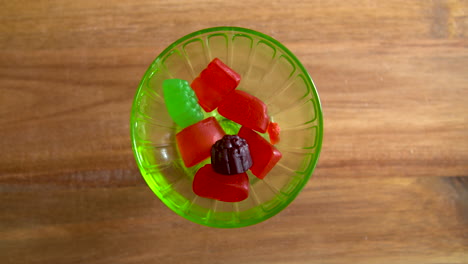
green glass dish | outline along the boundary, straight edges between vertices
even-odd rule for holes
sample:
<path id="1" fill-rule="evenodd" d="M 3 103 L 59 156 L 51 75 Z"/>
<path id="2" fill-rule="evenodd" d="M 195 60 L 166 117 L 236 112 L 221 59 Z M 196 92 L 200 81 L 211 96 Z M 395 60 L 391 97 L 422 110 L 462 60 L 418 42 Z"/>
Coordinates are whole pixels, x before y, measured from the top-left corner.
<path id="1" fill-rule="evenodd" d="M 308 181 L 317 163 L 322 145 L 323 121 L 320 101 L 312 79 L 302 64 L 289 50 L 276 40 L 264 34 L 248 29 L 236 27 L 217 27 L 205 29 L 186 35 L 167 47 L 153 62 L 144 75 L 136 93 L 131 112 L 130 126 L 132 146 L 138 166 L 148 185 L 164 204 L 182 217 L 202 225 L 226 228 L 241 227 L 255 224 L 274 216 L 292 202 Z M 240 74 L 242 79 L 237 89 L 243 90 L 257 97 L 267 104 L 269 116 L 281 127 L 280 141 L 276 146 L 284 156 L 263 180 L 258 179 L 249 172 L 250 190 L 249 198 L 241 202 L 231 203 L 212 200 L 195 195 L 192 190 L 192 180 L 197 170 L 205 164 L 210 163 L 209 159 L 191 168 L 186 168 L 181 159 L 174 136 L 181 130 L 171 119 L 165 106 L 162 90 L 162 82 L 167 79 L 174 78 L 184 79 L 190 82 L 216 57 Z M 204 117 L 215 116 L 227 134 L 236 134 L 241 126 L 221 116 L 215 111 L 208 113 L 204 113 Z"/>

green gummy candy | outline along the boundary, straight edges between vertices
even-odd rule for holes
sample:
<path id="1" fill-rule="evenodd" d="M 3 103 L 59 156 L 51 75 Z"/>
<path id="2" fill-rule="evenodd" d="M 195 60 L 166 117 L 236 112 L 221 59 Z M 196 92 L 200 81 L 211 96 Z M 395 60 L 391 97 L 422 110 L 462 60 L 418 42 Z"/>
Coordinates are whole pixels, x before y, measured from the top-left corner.
<path id="1" fill-rule="evenodd" d="M 187 81 L 179 79 L 168 79 L 163 81 L 163 91 L 165 103 L 169 114 L 175 123 L 181 127 L 184 128 L 203 120 L 204 116 L 196 96 L 194 92 Z"/>

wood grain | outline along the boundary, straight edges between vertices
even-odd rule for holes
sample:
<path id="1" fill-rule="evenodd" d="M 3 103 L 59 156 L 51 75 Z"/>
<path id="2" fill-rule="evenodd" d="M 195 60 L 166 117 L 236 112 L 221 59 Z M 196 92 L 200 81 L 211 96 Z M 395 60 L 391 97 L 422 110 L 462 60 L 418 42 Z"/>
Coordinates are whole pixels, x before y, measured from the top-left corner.
<path id="1" fill-rule="evenodd" d="M 468 263 L 468 1 L 456 0 L 412 1 L 337 0 L 325 1 L 119 1 L 70 1 L 2 1 L 0 11 L 0 183 L 0 263 L 19 263 Z M 235 230 L 213 229 L 194 224 L 176 215 L 162 204 L 144 183 L 135 164 L 130 145 L 129 128 L 130 107 L 139 81 L 152 60 L 169 44 L 188 33 L 205 27 L 231 25 L 251 28 L 273 36 L 295 53 L 309 71 L 319 91 L 324 111 L 325 133 L 322 154 L 312 180 L 294 202 L 279 215 L 259 225 Z"/>

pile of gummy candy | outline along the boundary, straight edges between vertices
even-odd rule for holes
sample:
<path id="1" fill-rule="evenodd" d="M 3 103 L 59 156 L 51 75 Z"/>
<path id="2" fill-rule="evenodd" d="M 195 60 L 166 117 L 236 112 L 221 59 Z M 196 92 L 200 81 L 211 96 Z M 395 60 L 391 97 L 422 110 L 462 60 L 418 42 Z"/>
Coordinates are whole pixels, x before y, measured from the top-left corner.
<path id="1" fill-rule="evenodd" d="M 195 194 L 202 197 L 228 202 L 238 202 L 247 198 L 249 193 L 249 178 L 245 171 L 250 170 L 258 179 L 263 179 L 283 156 L 273 145 L 279 142 L 279 135 L 280 129 L 277 123 L 271 122 L 267 112 L 267 107 L 262 101 L 246 92 L 236 89 L 242 77 L 216 57 L 190 85 L 187 81 L 179 79 L 168 79 L 163 82 L 163 90 L 165 103 L 169 114 L 175 123 L 183 128 L 176 136 L 177 145 L 184 163 L 186 167 L 192 167 L 211 156 L 211 163 L 204 166 L 197 171 L 194 178 L 192 187 Z M 204 119 L 202 108 L 207 112 L 217 109 L 220 115 L 242 125 L 238 135 L 226 135 L 214 116 Z M 269 132 L 270 143 L 255 131 L 262 133 Z"/>

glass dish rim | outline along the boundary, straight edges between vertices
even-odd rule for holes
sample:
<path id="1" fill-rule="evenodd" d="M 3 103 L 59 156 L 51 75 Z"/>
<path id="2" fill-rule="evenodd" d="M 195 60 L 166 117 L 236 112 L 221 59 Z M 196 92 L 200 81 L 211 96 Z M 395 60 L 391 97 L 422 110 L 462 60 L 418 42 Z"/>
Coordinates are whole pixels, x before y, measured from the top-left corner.
<path id="1" fill-rule="evenodd" d="M 310 179 L 319 159 L 321 151 L 323 136 L 323 118 L 321 102 L 314 83 L 307 70 L 293 53 L 277 40 L 267 35 L 254 30 L 240 27 L 223 26 L 221 27 L 214 27 L 202 29 L 188 34 L 180 38 L 171 44 L 158 55 L 150 65 L 141 80 L 133 100 L 130 117 L 130 134 L 133 153 L 140 172 L 145 180 L 147 184 L 161 201 L 174 212 L 188 220 L 205 226 L 223 228 L 235 228 L 253 225 L 264 221 L 272 217 L 280 212 L 288 206 L 298 195 Z M 305 80 L 312 88 L 312 95 L 316 101 L 318 123 L 317 138 L 317 143 L 314 158 L 310 161 L 304 174 L 304 178 L 301 183 L 297 186 L 294 192 L 289 195 L 287 199 L 283 201 L 280 205 L 273 210 L 258 218 L 249 219 L 238 222 L 208 222 L 201 218 L 191 216 L 171 203 L 167 201 L 159 191 L 154 183 L 150 174 L 143 165 L 137 150 L 138 143 L 135 134 L 135 126 L 139 95 L 142 92 L 145 81 L 150 75 L 153 69 L 166 54 L 183 42 L 198 35 L 214 32 L 233 32 L 248 33 L 267 40 L 271 42 L 290 57 L 296 63 L 300 70 L 306 76 Z"/>

